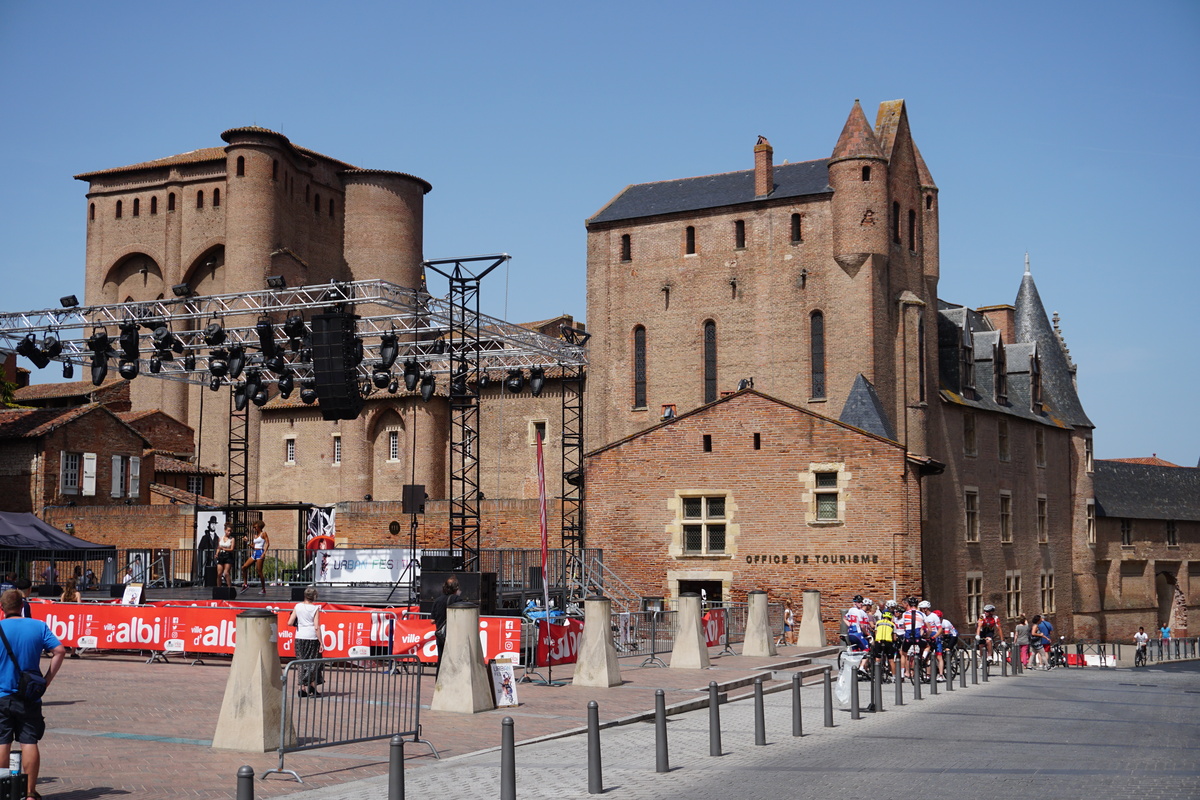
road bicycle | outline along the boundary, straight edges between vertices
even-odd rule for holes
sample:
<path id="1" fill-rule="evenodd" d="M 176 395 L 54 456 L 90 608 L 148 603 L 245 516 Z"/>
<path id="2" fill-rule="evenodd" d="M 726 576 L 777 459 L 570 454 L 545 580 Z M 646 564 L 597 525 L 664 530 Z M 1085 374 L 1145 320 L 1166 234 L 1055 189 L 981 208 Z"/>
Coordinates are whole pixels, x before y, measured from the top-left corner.
<path id="1" fill-rule="evenodd" d="M 1134 668 L 1147 666 L 1147 653 L 1148 647 L 1145 645 L 1137 645 L 1135 653 L 1134 664 Z"/>

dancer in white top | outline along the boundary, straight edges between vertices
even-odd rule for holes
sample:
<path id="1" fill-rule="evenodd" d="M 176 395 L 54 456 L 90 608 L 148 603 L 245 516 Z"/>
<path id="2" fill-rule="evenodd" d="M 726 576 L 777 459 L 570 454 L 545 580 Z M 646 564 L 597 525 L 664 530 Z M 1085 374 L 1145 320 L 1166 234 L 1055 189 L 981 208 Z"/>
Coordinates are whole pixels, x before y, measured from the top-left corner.
<path id="1" fill-rule="evenodd" d="M 243 578 L 242 590 L 248 590 L 247 569 L 255 564 L 261 588 L 260 594 L 266 595 L 265 577 L 263 572 L 265 557 L 269 547 L 269 538 L 264 531 L 265 525 L 262 520 L 257 520 L 252 525 L 253 536 L 252 541 L 252 550 L 250 555 L 242 566 Z"/>

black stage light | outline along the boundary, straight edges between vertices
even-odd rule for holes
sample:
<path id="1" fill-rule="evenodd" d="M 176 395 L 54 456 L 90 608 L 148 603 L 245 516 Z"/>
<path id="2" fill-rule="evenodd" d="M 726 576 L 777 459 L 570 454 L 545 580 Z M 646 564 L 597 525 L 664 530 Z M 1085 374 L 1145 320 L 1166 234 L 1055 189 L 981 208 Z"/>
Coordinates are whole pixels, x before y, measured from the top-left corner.
<path id="1" fill-rule="evenodd" d="M 432 353 L 436 355 L 443 355 L 446 351 L 446 342 L 440 338 L 433 341 Z"/>
<path id="2" fill-rule="evenodd" d="M 580 468 L 575 468 L 564 473 L 564 480 L 569 484 L 573 486 L 581 486 L 584 481 L 584 471 Z"/>
<path id="3" fill-rule="evenodd" d="M 127 321 L 119 326 L 121 332 L 118 339 L 119 345 L 123 352 L 125 360 L 137 360 L 139 353 L 139 342 L 138 323 L 131 321 Z"/>
<path id="4" fill-rule="evenodd" d="M 196 370 L 196 358 L 195 354 L 189 352 L 184 359 L 184 367 L 188 372 Z"/>
<path id="5" fill-rule="evenodd" d="M 284 333 L 291 339 L 295 340 L 302 339 L 307 333 L 307 331 L 304 320 L 300 315 L 290 315 L 286 320 L 283 326 Z"/>
<path id="6" fill-rule="evenodd" d="M 432 372 L 425 372 L 420 381 L 420 393 L 423 401 L 428 402 L 434 393 L 435 387 L 435 379 Z"/>
<path id="7" fill-rule="evenodd" d="M 267 369 L 277 374 L 283 371 L 286 367 L 286 362 L 282 355 L 277 354 L 268 358 L 264 362 Z"/>
<path id="8" fill-rule="evenodd" d="M 274 337 L 274 330 L 269 320 L 265 317 L 260 317 L 255 326 L 256 331 L 259 338 L 261 352 L 267 357 L 274 356 L 276 348 Z"/>
<path id="9" fill-rule="evenodd" d="M 79 301 L 75 295 L 69 295 L 60 298 L 60 304 L 65 308 L 71 308 L 79 305 Z"/>
<path id="10" fill-rule="evenodd" d="M 754 387 L 754 383 L 753 378 L 744 378 L 739 381 L 738 387 L 738 391 L 743 391 L 747 389 L 751 389 Z"/>
<path id="11" fill-rule="evenodd" d="M 249 399 L 245 382 L 240 382 L 235 386 L 234 393 L 234 402 L 235 410 L 239 412 L 246 410 Z"/>
<path id="12" fill-rule="evenodd" d="M 280 275 L 276 275 L 267 277 L 266 282 L 268 288 L 273 289 L 282 289 L 286 288 L 286 280 L 284 276 Z"/>
<path id="13" fill-rule="evenodd" d="M 210 390 L 214 392 L 218 391 L 221 387 L 222 381 L 220 377 L 216 375 L 212 375 L 210 378 L 209 385 Z"/>
<path id="14" fill-rule="evenodd" d="M 269 394 L 266 388 L 260 386 L 257 391 L 253 393 L 251 398 L 253 403 L 257 406 L 260 407 L 266 404 L 269 399 Z"/>
<path id="15" fill-rule="evenodd" d="M 390 394 L 396 394 L 399 389 L 399 384 L 397 380 L 393 378 L 388 385 L 387 389 Z"/>
<path id="16" fill-rule="evenodd" d="M 209 371 L 213 376 L 218 378 L 223 377 L 229 373 L 228 353 L 223 349 L 215 349 L 210 352 L 209 365 Z"/>
<path id="17" fill-rule="evenodd" d="M 50 359 L 57 358 L 61 353 L 63 348 L 59 339 L 50 332 L 43 338 L 42 349 L 43 353 Z"/>
<path id="18" fill-rule="evenodd" d="M 219 323 L 214 321 L 208 324 L 205 329 L 203 335 L 205 343 L 211 347 L 222 344 L 226 339 L 226 333 L 223 328 Z"/>
<path id="19" fill-rule="evenodd" d="M 152 337 L 156 348 L 160 350 L 170 350 L 178 353 L 182 353 L 184 348 L 182 342 L 176 337 L 172 333 L 165 325 L 155 328 Z"/>
<path id="20" fill-rule="evenodd" d="M 100 386 L 104 381 L 107 375 L 108 368 L 107 357 L 107 351 L 100 351 L 93 354 L 91 358 L 90 372 L 93 385 Z"/>
<path id="21" fill-rule="evenodd" d="M 357 336 L 354 340 L 354 345 L 350 361 L 352 366 L 358 366 L 364 360 L 365 354 L 365 349 L 363 339 Z"/>
<path id="22" fill-rule="evenodd" d="M 67 380 L 72 380 L 74 375 L 74 371 L 72 362 L 66 360 L 63 364 L 63 378 Z"/>
<path id="23" fill-rule="evenodd" d="M 491 379 L 487 372 L 482 372 L 479 377 L 478 382 L 478 388 L 481 390 L 485 389 L 491 384 Z"/>
<path id="24" fill-rule="evenodd" d="M 450 391 L 452 396 L 462 397 L 467 395 L 467 383 L 466 379 L 467 371 L 466 367 L 462 367 L 451 379 L 451 387 Z"/>
<path id="25" fill-rule="evenodd" d="M 281 396 L 285 398 L 289 397 L 294 387 L 294 377 L 290 370 L 285 368 L 279 372 L 277 383 Z"/>
<path id="26" fill-rule="evenodd" d="M 187 297 L 193 294 L 192 288 L 186 282 L 181 284 L 173 285 L 172 288 L 173 294 L 178 297 Z"/>
<path id="27" fill-rule="evenodd" d="M 388 333 L 381 336 L 380 350 L 381 366 L 384 371 L 390 370 L 394 364 L 398 356 L 399 349 L 397 336 L 393 333 Z"/>
<path id="28" fill-rule="evenodd" d="M 310 405 L 316 401 L 318 397 L 315 387 L 315 378 L 307 377 L 302 379 L 301 384 L 300 399 L 305 405 Z"/>
<path id="29" fill-rule="evenodd" d="M 523 390 L 525 379 L 522 370 L 518 369 L 511 369 L 508 373 L 505 383 L 505 388 L 512 393 L 519 393 Z"/>
<path id="30" fill-rule="evenodd" d="M 532 396 L 539 397 L 545 385 L 544 369 L 541 367 L 534 367 L 530 369 L 529 384 Z"/>
<path id="31" fill-rule="evenodd" d="M 36 340 L 36 334 L 28 333 L 17 346 L 16 350 L 19 354 L 24 356 L 40 369 L 46 367 L 50 360 L 42 351 L 38 346 Z"/>
<path id="32" fill-rule="evenodd" d="M 245 365 L 245 351 L 243 346 L 239 344 L 235 344 L 229 348 L 229 375 L 231 379 L 236 379 L 240 376 Z"/>
<path id="33" fill-rule="evenodd" d="M 159 374 L 161 371 L 162 360 L 156 355 L 149 358 L 149 370 L 151 374 Z"/>
<path id="34" fill-rule="evenodd" d="M 416 359 L 409 359 L 404 363 L 403 377 L 405 386 L 408 391 L 412 391 L 416 388 L 420 378 L 420 369 Z"/>
<path id="35" fill-rule="evenodd" d="M 302 347 L 299 352 L 299 356 L 301 363 L 311 363 L 313 359 L 313 349 L 310 347 Z"/>
<path id="36" fill-rule="evenodd" d="M 245 381 L 247 394 L 251 397 L 259 391 L 263 384 L 260 371 L 255 369 L 251 369 L 246 371 Z"/>
<path id="37" fill-rule="evenodd" d="M 139 375 L 139 362 L 135 359 L 129 360 L 123 359 L 119 362 L 118 371 L 122 378 L 128 381 L 133 379 Z"/>
<path id="38" fill-rule="evenodd" d="M 381 389 L 385 388 L 392 380 L 391 374 L 385 371 L 379 371 L 377 370 L 373 372 L 372 381 L 375 387 Z"/>
<path id="39" fill-rule="evenodd" d="M 111 345 L 108 337 L 107 332 L 104 328 L 94 329 L 87 343 L 88 348 L 96 353 L 108 353 L 111 349 Z"/>

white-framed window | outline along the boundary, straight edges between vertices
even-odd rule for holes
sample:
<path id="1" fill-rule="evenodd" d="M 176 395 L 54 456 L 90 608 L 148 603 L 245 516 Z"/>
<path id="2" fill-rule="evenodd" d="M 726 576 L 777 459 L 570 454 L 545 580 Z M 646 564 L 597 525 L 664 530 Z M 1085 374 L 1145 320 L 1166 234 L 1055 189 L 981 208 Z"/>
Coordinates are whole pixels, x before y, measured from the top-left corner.
<path id="1" fill-rule="evenodd" d="M 200 495 L 204 494 L 204 489 L 203 476 L 199 474 L 189 474 L 187 477 L 187 493 L 195 495 Z"/>
<path id="2" fill-rule="evenodd" d="M 680 499 L 683 553 L 687 555 L 699 555 L 722 554 L 726 553 L 727 515 L 727 495 L 683 495 Z"/>
<path id="3" fill-rule="evenodd" d="M 964 454 L 968 456 L 977 456 L 976 416 L 974 412 L 965 412 L 963 416 L 963 446 Z"/>
<path id="4" fill-rule="evenodd" d="M 1001 543 L 1009 544 L 1013 543 L 1012 513 L 1012 497 L 1010 492 L 1006 491 L 1002 491 L 999 496 L 999 521 L 1000 539 Z"/>
<path id="5" fill-rule="evenodd" d="M 61 477 L 60 484 L 62 494 L 74 495 L 80 493 L 82 453 L 63 452 L 61 456 Z"/>
<path id="6" fill-rule="evenodd" d="M 801 479 L 809 490 L 807 497 L 808 505 L 807 521 L 811 524 L 820 525 L 844 524 L 846 511 L 846 490 L 851 476 L 840 462 L 834 463 L 810 463 L 808 473 L 802 474 Z"/>
<path id="7" fill-rule="evenodd" d="M 1096 545 L 1096 513 L 1094 500 L 1088 500 L 1086 504 L 1086 531 L 1087 543 L 1091 545 Z"/>
<path id="8" fill-rule="evenodd" d="M 137 498 L 140 494 L 140 457 L 135 457 L 120 455 L 111 455 L 111 464 L 110 497 L 115 498 Z"/>
<path id="9" fill-rule="evenodd" d="M 1005 587 L 1006 613 L 1008 618 L 1014 618 L 1020 614 L 1021 604 L 1021 572 L 1018 570 L 1006 570 L 1005 577 Z"/>
<path id="10" fill-rule="evenodd" d="M 296 462 L 296 443 L 295 439 L 290 437 L 285 439 L 285 464 L 294 465 Z"/>
<path id="11" fill-rule="evenodd" d="M 1040 427 L 1036 427 L 1034 433 L 1035 443 L 1035 462 L 1038 467 L 1046 467 L 1046 445 L 1045 430 Z"/>
<path id="12" fill-rule="evenodd" d="M 334 434 L 332 438 L 333 444 L 332 463 L 335 465 L 340 465 L 342 461 L 342 439 L 340 434 Z"/>
<path id="13" fill-rule="evenodd" d="M 967 623 L 972 623 L 977 620 L 982 612 L 983 599 L 982 582 L 982 572 L 967 572 L 966 579 Z"/>
<path id="14" fill-rule="evenodd" d="M 1009 430 L 1008 419 L 1001 417 L 997 421 L 997 436 L 998 456 L 1000 461 L 1006 462 L 1010 460 Z"/>
<path id="15" fill-rule="evenodd" d="M 390 430 L 387 434 L 388 461 L 394 462 L 399 460 L 399 430 Z"/>
<path id="16" fill-rule="evenodd" d="M 1084 438 L 1085 464 L 1085 471 L 1091 474 L 1094 470 L 1094 445 L 1091 437 Z"/>
<path id="17" fill-rule="evenodd" d="M 1055 613 L 1055 579 L 1053 570 L 1049 570 L 1041 572 L 1040 579 L 1040 588 L 1041 610 L 1041 614 L 1050 614 Z"/>
<path id="18" fill-rule="evenodd" d="M 547 421 L 542 418 L 537 420 L 529 420 L 527 426 L 527 444 L 530 446 L 536 446 L 539 435 L 545 448 L 547 441 Z"/>
<path id="19" fill-rule="evenodd" d="M 970 542 L 979 542 L 979 516 L 978 493 L 976 489 L 966 489 L 964 493 L 965 531 L 965 541 Z"/>
<path id="20" fill-rule="evenodd" d="M 82 475 L 81 496 L 87 496 L 96 496 L 97 470 L 97 454 L 93 453 L 84 453 L 82 460 Z"/>
<path id="21" fill-rule="evenodd" d="M 818 472 L 814 474 L 816 490 L 815 499 L 816 520 L 821 521 L 839 521 L 838 505 L 839 495 L 838 490 L 838 472 Z"/>
<path id="22" fill-rule="evenodd" d="M 1037 497 L 1037 530 L 1039 543 L 1048 543 L 1048 500 L 1043 494 Z"/>

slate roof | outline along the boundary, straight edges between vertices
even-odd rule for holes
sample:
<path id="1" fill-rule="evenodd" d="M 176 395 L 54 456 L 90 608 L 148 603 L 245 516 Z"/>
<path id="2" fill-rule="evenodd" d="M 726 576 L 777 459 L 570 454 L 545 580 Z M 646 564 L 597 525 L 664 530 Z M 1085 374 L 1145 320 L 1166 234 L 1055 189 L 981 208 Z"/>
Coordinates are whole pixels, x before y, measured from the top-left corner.
<path id="1" fill-rule="evenodd" d="M 1042 369 L 1042 386 L 1043 398 L 1069 425 L 1076 426 L 1094 427 L 1084 410 L 1075 388 L 1072 370 L 1060 339 L 1052 327 L 1039 295 L 1031 273 L 1025 271 L 1015 303 L 1014 340 L 1018 342 L 1037 342 Z"/>
<path id="2" fill-rule="evenodd" d="M 748 203 L 773 201 L 782 198 L 809 196 L 831 192 L 828 181 L 827 159 L 776 165 L 773 169 L 774 192 L 756 199 L 754 169 L 719 174 L 628 186 L 588 221 L 589 225 L 668 214 L 681 213 Z"/>
<path id="3" fill-rule="evenodd" d="M 1095 460 L 1093 483 L 1097 512 L 1099 516 L 1138 519 L 1200 521 L 1200 468 L 1150 465 L 1107 460 Z"/>
<path id="4" fill-rule="evenodd" d="M 889 440 L 898 441 L 894 428 L 873 385 L 860 373 L 857 377 L 844 405 L 839 421 Z"/>

